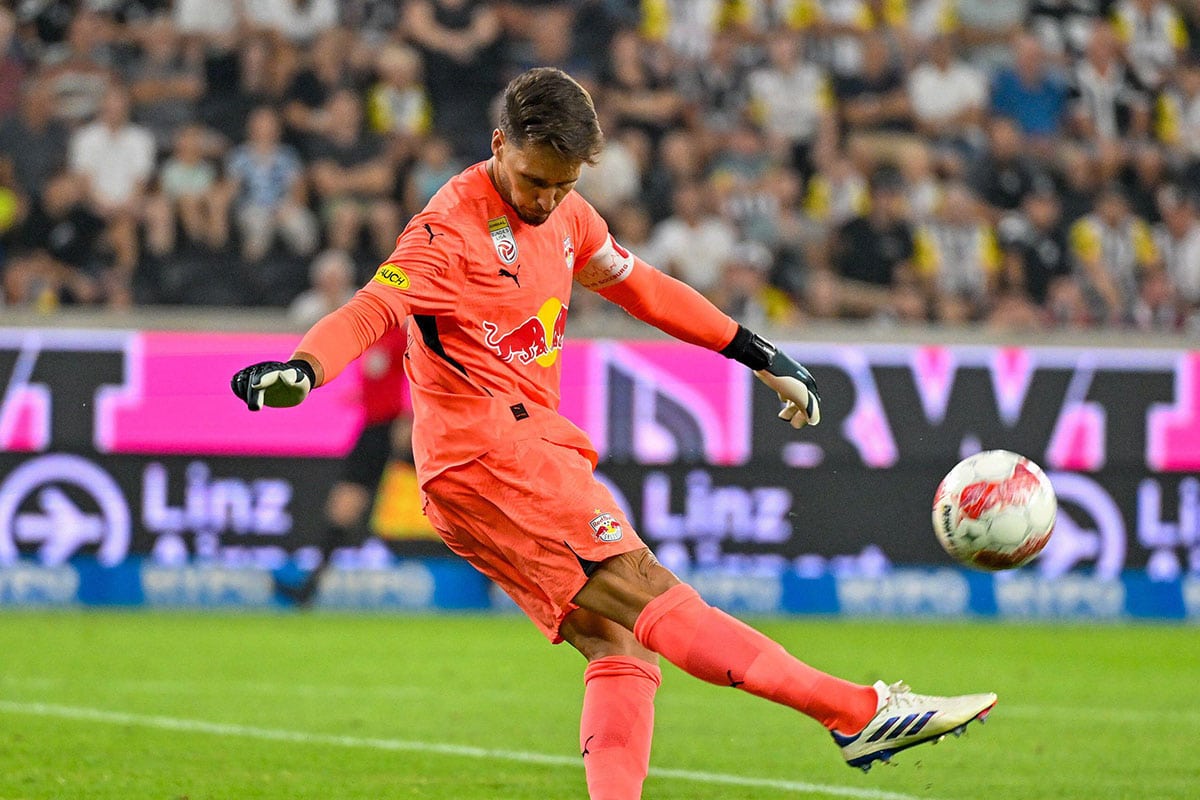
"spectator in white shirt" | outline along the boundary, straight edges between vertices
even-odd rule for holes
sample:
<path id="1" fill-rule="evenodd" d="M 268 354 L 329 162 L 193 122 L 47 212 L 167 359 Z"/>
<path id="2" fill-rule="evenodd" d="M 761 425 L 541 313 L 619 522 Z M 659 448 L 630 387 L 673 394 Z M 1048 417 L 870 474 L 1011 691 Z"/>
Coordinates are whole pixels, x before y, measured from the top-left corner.
<path id="1" fill-rule="evenodd" d="M 908 83 L 908 91 L 918 131 L 940 144 L 960 148 L 976 149 L 983 139 L 981 128 L 987 96 L 984 78 L 978 70 L 955 58 L 953 43 L 949 36 L 938 36 L 929 44 L 927 59 L 912 70 Z"/>
<path id="2" fill-rule="evenodd" d="M 785 144 L 790 150 L 793 168 L 806 177 L 814 171 L 813 153 L 832 144 L 837 134 L 829 79 L 822 68 L 803 59 L 798 35 L 787 30 L 772 35 L 767 47 L 769 63 L 749 75 L 748 82 L 752 113 L 772 138 Z"/>
<path id="3" fill-rule="evenodd" d="M 91 206 L 106 222 L 108 240 L 114 254 L 114 268 L 108 280 L 108 295 L 111 305 L 125 307 L 132 301 L 130 284 L 138 259 L 137 225 L 142 215 L 147 185 L 153 174 L 155 163 L 155 143 L 152 135 L 146 128 L 130 123 L 130 100 L 125 88 L 113 85 L 104 93 L 97 121 L 76 130 L 69 144 L 69 169 L 87 180 Z"/>
<path id="4" fill-rule="evenodd" d="M 676 189 L 673 198 L 674 213 L 654 227 L 650 243 L 659 260 L 657 266 L 703 293 L 712 292 L 720 279 L 724 264 L 728 261 L 738 237 L 732 224 L 719 216 L 708 212 L 705 207 L 706 189 L 699 183 L 685 183 Z"/>

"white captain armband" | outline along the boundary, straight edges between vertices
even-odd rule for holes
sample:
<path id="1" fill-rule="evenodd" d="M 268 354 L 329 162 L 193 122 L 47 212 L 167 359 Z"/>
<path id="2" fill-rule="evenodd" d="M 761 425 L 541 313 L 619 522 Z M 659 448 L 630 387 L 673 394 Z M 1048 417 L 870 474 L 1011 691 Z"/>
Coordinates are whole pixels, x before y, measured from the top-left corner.
<path id="1" fill-rule="evenodd" d="M 575 275 L 575 280 L 586 289 L 597 291 L 610 287 L 626 279 L 634 268 L 634 256 L 614 240 L 610 233 L 607 241 Z"/>

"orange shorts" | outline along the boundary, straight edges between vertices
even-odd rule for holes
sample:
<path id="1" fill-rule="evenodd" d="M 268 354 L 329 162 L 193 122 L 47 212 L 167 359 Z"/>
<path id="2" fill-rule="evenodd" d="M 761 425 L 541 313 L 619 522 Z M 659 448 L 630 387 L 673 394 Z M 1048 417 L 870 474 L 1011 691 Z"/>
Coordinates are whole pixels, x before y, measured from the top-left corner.
<path id="1" fill-rule="evenodd" d="M 445 471 L 425 485 L 427 518 L 449 547 L 504 590 L 553 643 L 562 641 L 558 630 L 565 616 L 578 607 L 571 601 L 588 579 L 590 565 L 644 546 L 610 492 L 594 475 L 590 461 L 576 450 L 539 439 L 529 439 L 506 444 L 469 463 Z"/>

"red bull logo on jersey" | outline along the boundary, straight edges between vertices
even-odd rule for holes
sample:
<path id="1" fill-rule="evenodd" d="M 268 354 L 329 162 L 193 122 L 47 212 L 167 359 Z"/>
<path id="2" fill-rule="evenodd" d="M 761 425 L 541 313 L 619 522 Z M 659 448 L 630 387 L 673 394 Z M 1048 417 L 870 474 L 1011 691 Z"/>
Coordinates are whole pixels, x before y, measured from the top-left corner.
<path id="1" fill-rule="evenodd" d="M 597 515 L 591 519 L 589 523 L 593 530 L 595 538 L 599 541 L 609 543 L 618 541 L 622 538 L 623 532 L 620 524 L 611 513 L 597 511 Z"/>
<path id="2" fill-rule="evenodd" d="M 488 221 L 488 229 L 493 241 L 496 252 L 503 263 L 507 265 L 512 265 L 517 261 L 518 249 L 512 229 L 505 215 Z"/>
<path id="3" fill-rule="evenodd" d="M 538 313 L 507 332 L 501 333 L 498 325 L 486 320 L 482 322 L 485 334 L 484 342 L 500 359 L 510 364 L 515 358 L 522 364 L 536 362 L 539 366 L 548 367 L 555 363 L 563 344 L 568 307 L 552 296 L 544 303 Z"/>

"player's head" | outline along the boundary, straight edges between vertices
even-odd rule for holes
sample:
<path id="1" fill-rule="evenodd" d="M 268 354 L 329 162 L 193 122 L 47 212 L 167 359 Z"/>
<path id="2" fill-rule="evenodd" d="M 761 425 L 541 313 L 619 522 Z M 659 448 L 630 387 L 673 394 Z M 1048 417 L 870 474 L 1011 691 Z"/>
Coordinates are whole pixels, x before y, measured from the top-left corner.
<path id="1" fill-rule="evenodd" d="M 590 95 L 582 86 L 561 70 L 550 68 L 534 68 L 514 78 L 505 89 L 498 127 L 492 134 L 493 177 L 502 196 L 524 222 L 535 225 L 543 223 L 574 186 L 584 163 L 594 163 L 603 146 L 603 136 Z"/>

